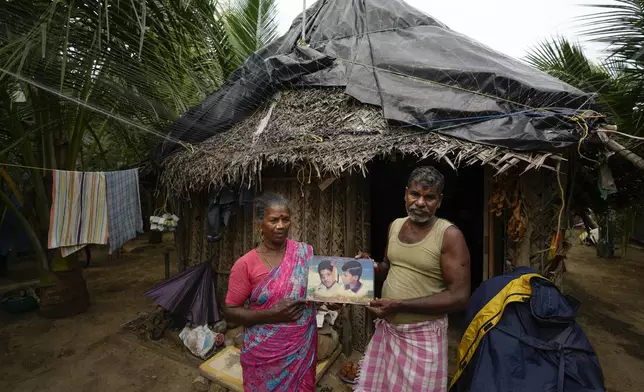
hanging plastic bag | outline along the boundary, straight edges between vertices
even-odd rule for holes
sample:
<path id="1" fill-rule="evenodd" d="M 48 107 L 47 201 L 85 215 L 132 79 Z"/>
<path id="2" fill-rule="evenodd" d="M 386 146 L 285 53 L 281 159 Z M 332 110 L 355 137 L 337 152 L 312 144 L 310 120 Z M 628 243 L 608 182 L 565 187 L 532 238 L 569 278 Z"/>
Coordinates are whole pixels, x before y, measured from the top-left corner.
<path id="1" fill-rule="evenodd" d="M 173 214 L 165 213 L 162 215 L 156 215 L 156 212 L 154 216 L 150 216 L 150 229 L 153 231 L 157 231 L 164 232 L 162 231 L 174 232 L 178 224 L 179 218 Z"/>

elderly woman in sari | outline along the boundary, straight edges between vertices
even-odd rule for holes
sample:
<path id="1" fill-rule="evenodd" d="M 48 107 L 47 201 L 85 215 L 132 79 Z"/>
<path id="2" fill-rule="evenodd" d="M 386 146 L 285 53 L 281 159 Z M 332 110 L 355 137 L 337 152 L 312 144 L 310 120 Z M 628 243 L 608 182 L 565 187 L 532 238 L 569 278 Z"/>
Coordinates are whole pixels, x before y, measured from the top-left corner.
<path id="1" fill-rule="evenodd" d="M 271 194 L 262 196 L 257 202 L 259 223 L 263 239 L 260 245 L 237 260 L 231 270 L 228 292 L 226 297 L 225 316 L 230 321 L 244 326 L 244 340 L 241 359 L 245 392 L 287 391 L 310 392 L 315 391 L 315 369 L 317 353 L 317 335 L 314 305 L 305 302 L 308 273 L 307 265 L 314 252 L 310 245 L 291 240 L 287 237 L 291 223 L 288 199 L 278 195 Z M 244 305 L 247 300 L 250 305 L 247 309 Z"/>

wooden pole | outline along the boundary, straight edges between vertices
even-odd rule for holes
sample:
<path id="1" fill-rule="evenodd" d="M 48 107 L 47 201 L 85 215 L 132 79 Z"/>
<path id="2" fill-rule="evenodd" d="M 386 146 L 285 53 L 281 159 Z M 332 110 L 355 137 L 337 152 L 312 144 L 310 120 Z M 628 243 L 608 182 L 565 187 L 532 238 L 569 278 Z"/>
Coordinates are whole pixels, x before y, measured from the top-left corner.
<path id="1" fill-rule="evenodd" d="M 170 275 L 170 255 L 169 251 L 166 251 L 164 255 L 165 257 L 165 278 L 166 280 L 169 279 Z"/>
<path id="2" fill-rule="evenodd" d="M 596 132 L 604 144 L 612 151 L 630 161 L 633 165 L 639 169 L 644 171 L 644 159 L 626 148 L 617 142 L 609 138 L 607 134 L 615 130 L 612 129 L 600 129 Z"/>
<path id="3" fill-rule="evenodd" d="M 302 29 L 301 38 L 302 44 L 305 44 L 306 42 L 306 30 L 305 32 L 306 26 L 306 0 L 303 0 L 303 5 L 302 24 Z"/>
<path id="4" fill-rule="evenodd" d="M 488 233 L 488 278 L 492 278 L 498 273 L 495 269 L 495 250 L 494 246 L 495 240 L 495 230 L 494 232 L 495 226 L 494 224 L 495 220 L 495 216 L 493 212 L 488 212 L 489 217 L 488 222 L 489 222 Z"/>

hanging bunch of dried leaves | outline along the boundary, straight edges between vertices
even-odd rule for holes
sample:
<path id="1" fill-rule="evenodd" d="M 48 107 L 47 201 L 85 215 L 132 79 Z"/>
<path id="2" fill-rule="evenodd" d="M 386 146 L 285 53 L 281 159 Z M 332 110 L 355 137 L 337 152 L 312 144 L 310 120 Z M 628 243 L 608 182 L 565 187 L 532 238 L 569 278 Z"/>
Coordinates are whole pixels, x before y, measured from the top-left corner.
<path id="1" fill-rule="evenodd" d="M 508 222 L 508 237 L 514 242 L 519 242 L 524 239 L 528 225 L 528 219 L 525 202 L 519 190 L 518 184 L 508 188 L 507 184 L 498 184 L 495 190 L 488 201 L 488 205 L 490 212 L 494 213 L 499 218 L 505 209 L 510 212 L 511 216 Z M 507 190 L 514 188 L 513 192 Z"/>
<path id="2" fill-rule="evenodd" d="M 502 214 L 504 209 L 507 202 L 507 193 L 504 187 L 498 185 L 495 190 L 491 196 L 488 202 L 488 207 L 490 212 L 495 214 L 498 218 Z"/>
<path id="3" fill-rule="evenodd" d="M 515 242 L 519 242 L 523 240 L 527 230 L 528 224 L 528 218 L 526 212 L 525 203 L 523 199 L 519 194 L 518 188 L 515 192 L 514 203 L 511 207 L 512 209 L 512 215 L 508 222 L 508 235 L 511 240 Z"/>

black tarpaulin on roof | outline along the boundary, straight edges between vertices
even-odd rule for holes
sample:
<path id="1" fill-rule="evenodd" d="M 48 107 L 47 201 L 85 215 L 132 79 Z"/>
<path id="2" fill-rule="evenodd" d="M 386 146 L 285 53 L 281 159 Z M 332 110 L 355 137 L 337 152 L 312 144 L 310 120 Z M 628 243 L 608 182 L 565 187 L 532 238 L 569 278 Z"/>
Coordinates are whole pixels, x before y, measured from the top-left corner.
<path id="1" fill-rule="evenodd" d="M 518 150 L 533 151 L 553 150 L 566 147 L 578 142 L 574 123 L 565 119 L 571 114 L 590 107 L 592 100 L 589 95 L 527 65 L 520 61 L 499 53 L 463 35 L 453 31 L 435 19 L 399 0 L 319 0 L 306 13 L 306 46 L 300 45 L 302 16 L 298 17 L 284 36 L 250 56 L 242 66 L 232 74 L 221 89 L 187 112 L 171 126 L 171 138 L 195 144 L 228 129 L 248 116 L 278 90 L 287 87 L 345 87 L 346 93 L 364 103 L 381 106 L 386 119 L 466 140 Z M 157 153 L 164 156 L 176 146 L 168 140 Z"/>

